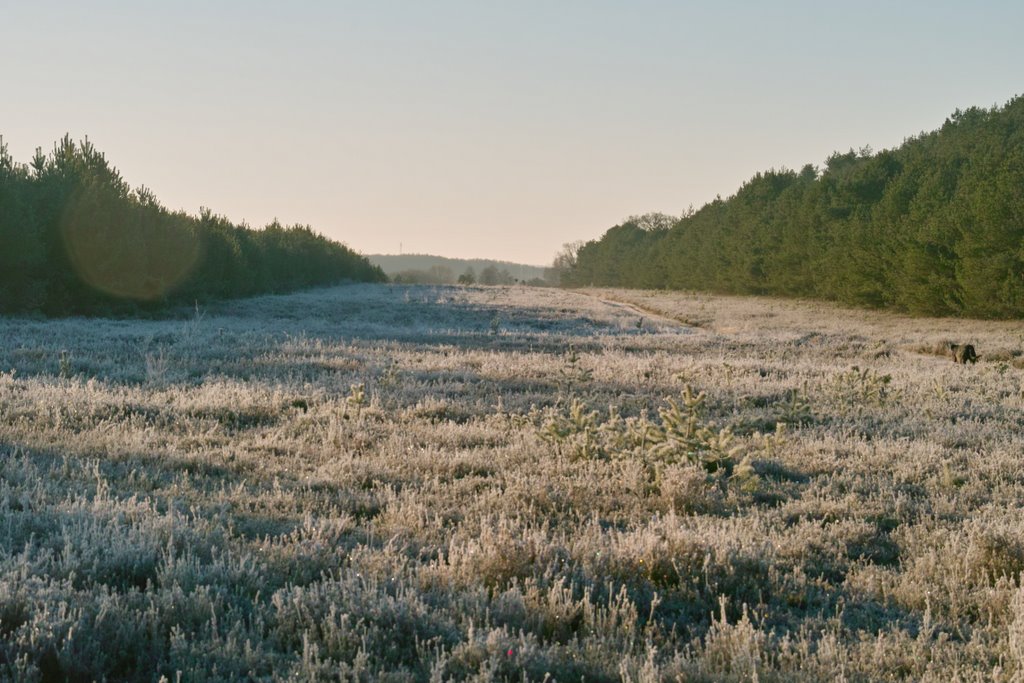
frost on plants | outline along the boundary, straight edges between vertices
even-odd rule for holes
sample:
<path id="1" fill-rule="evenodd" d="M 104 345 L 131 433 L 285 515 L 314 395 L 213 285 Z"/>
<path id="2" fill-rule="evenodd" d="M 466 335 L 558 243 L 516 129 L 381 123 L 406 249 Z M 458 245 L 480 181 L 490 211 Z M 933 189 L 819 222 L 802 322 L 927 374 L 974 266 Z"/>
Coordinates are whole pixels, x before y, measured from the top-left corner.
<path id="1" fill-rule="evenodd" d="M 1014 323 L 910 319 L 801 302 L 607 290 L 576 292 L 519 287 L 351 286 L 185 309 L 165 320 L 0 318 L 0 680 L 217 681 L 535 680 L 569 681 L 1021 680 L 1024 675 L 1024 527 L 1021 522 L 1024 381 L 1016 364 L 1022 339 Z M 977 364 L 960 365 L 937 353 L 951 339 L 969 339 L 985 352 Z"/>

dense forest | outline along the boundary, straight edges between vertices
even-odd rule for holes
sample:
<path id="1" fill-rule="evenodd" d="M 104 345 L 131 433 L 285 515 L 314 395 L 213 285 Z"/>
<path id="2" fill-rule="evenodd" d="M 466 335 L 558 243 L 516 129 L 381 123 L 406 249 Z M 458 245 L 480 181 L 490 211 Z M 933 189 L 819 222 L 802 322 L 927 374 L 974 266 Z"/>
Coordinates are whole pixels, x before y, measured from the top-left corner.
<path id="1" fill-rule="evenodd" d="M 999 107 L 958 110 L 937 130 L 908 139 L 898 148 L 874 153 L 869 149 L 832 154 L 821 169 L 808 165 L 799 170 L 774 170 L 757 174 L 728 199 L 718 199 L 671 222 L 649 216 L 629 219 L 598 238 L 560 254 L 563 284 L 701 290 L 714 292 L 822 298 L 854 305 L 891 308 L 919 314 L 1006 318 L 1024 316 L 1024 96 Z"/>
<path id="2" fill-rule="evenodd" d="M 65 136 L 47 156 L 39 149 L 29 165 L 15 163 L 0 138 L 0 313 L 40 312 L 50 315 L 145 312 L 176 303 L 286 291 L 347 280 L 385 281 L 384 272 L 345 246 L 321 236 L 305 226 L 283 227 L 276 221 L 260 231 L 237 225 L 203 208 L 198 216 L 166 210 L 145 186 L 133 191 L 88 139 L 78 144 Z"/>

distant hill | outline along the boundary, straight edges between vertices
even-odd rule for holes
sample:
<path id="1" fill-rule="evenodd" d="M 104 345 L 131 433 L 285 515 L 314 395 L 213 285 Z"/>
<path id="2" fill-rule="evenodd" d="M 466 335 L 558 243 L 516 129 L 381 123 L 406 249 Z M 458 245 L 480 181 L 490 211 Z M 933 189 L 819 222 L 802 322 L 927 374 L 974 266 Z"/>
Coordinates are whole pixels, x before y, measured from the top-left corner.
<path id="1" fill-rule="evenodd" d="M 459 259 L 423 254 L 384 255 L 379 254 L 367 255 L 369 262 L 380 267 L 390 278 L 412 282 L 455 282 L 459 277 L 471 269 L 476 279 L 489 269 L 498 273 L 507 273 L 511 279 L 526 282 L 545 279 L 546 267 L 486 259 Z"/>

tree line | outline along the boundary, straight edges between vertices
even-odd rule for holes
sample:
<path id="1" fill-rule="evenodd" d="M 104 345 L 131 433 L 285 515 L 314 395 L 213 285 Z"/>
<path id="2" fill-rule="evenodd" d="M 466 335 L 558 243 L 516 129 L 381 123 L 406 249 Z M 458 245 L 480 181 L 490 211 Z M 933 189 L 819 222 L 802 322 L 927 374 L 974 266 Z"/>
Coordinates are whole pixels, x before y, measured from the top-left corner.
<path id="1" fill-rule="evenodd" d="M 544 278 L 534 277 L 527 280 L 520 280 L 513 276 L 507 269 L 491 264 L 481 269 L 479 273 L 471 265 L 457 275 L 450 267 L 443 265 L 433 265 L 426 269 L 407 269 L 390 274 L 390 280 L 395 283 L 403 284 L 462 285 L 502 285 L 506 286 L 520 284 L 536 287 L 554 286 L 556 283 Z"/>
<path id="2" fill-rule="evenodd" d="M 875 153 L 868 148 L 830 155 L 822 169 L 808 164 L 799 171 L 783 169 L 758 173 L 731 196 L 672 219 L 656 214 L 631 218 L 607 231 L 600 239 L 570 246 L 556 258 L 563 284 L 698 290 L 735 294 L 758 294 L 827 299 L 851 305 L 890 308 L 917 314 L 1004 318 L 1024 316 L 1024 96 L 999 107 L 958 110 L 937 130 L 907 139 L 900 147 Z"/>
<path id="3" fill-rule="evenodd" d="M 0 313 L 40 312 L 47 315 L 139 313 L 177 303 L 280 292 L 350 280 L 386 281 L 383 271 L 352 250 L 301 225 L 286 227 L 275 221 L 260 231 L 236 224 L 204 208 L 198 216 L 165 209 L 147 187 L 132 189 L 88 139 L 77 144 L 66 135 L 47 156 L 39 148 L 29 165 L 16 163 L 0 138 Z"/>
<path id="4" fill-rule="evenodd" d="M 423 254 L 406 254 L 394 255 L 370 254 L 366 257 L 373 263 L 380 266 L 393 282 L 407 284 L 435 284 L 439 285 L 460 284 L 509 285 L 520 283 L 532 286 L 557 286 L 560 280 L 552 275 L 552 268 L 486 259 L 462 259 Z"/>

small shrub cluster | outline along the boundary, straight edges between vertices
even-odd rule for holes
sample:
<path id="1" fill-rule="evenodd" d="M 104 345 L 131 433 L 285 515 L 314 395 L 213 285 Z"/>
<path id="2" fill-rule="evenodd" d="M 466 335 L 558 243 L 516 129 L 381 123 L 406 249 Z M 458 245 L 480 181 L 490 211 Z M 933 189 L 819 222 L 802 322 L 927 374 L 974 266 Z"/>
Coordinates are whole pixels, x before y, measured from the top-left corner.
<path id="1" fill-rule="evenodd" d="M 597 410 L 588 410 L 581 399 L 575 397 L 565 408 L 555 407 L 542 411 L 533 411 L 533 417 L 539 424 L 538 433 L 544 441 L 553 445 L 558 453 L 575 458 L 639 458 L 647 462 L 671 464 L 682 462 L 692 463 L 710 472 L 720 469 L 730 471 L 743 446 L 735 443 L 734 435 L 728 427 L 718 428 L 714 422 L 705 420 L 703 411 L 706 395 L 686 385 L 679 401 L 672 398 L 665 399 L 667 405 L 658 409 L 658 419 L 650 420 L 645 416 L 623 418 L 614 405 L 608 409 L 607 418 L 602 419 Z"/>

